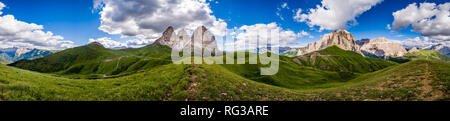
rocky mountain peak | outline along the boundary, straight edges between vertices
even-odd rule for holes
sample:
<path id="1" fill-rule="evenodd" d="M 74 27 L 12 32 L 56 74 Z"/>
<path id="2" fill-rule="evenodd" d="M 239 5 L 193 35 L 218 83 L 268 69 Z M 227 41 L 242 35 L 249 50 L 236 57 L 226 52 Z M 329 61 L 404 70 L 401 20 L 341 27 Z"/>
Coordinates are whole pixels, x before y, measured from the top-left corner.
<path id="1" fill-rule="evenodd" d="M 354 38 L 351 33 L 344 30 L 337 30 L 339 31 L 334 31 L 328 34 L 323 35 L 323 36 L 321 39 L 321 40 L 311 43 L 308 44 L 304 49 L 300 49 L 297 55 L 301 55 L 319 50 L 325 49 L 331 45 L 335 45 L 342 49 L 354 51 L 358 53 L 361 53 L 359 46 L 354 39 Z"/>
<path id="2" fill-rule="evenodd" d="M 402 56 L 407 53 L 406 49 L 399 43 L 389 41 L 389 40 L 384 37 L 382 37 L 380 38 L 372 39 L 368 41 L 361 45 L 361 51 L 366 55 L 381 57 L 394 56 Z"/>

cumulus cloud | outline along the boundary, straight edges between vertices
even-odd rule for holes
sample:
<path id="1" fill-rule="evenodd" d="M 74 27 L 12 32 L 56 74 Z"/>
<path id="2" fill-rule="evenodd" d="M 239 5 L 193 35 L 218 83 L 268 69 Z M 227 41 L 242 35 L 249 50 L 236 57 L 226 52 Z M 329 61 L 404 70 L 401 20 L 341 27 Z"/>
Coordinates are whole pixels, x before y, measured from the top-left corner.
<path id="1" fill-rule="evenodd" d="M 235 36 L 236 40 L 233 44 L 233 42 L 225 43 L 226 48 L 225 49 L 231 52 L 231 48 L 235 47 L 236 49 L 237 50 L 256 49 L 259 39 L 259 45 L 260 47 L 264 47 L 267 45 L 262 44 L 264 39 L 265 40 L 270 39 L 268 33 L 258 33 L 261 32 L 267 32 L 273 30 L 277 30 L 279 33 L 279 43 L 272 43 L 272 46 L 288 46 L 292 41 L 297 39 L 298 38 L 304 36 L 309 36 L 309 33 L 302 31 L 298 33 L 296 33 L 290 30 L 285 30 L 280 27 L 274 22 L 273 23 L 265 24 L 246 25 L 239 27 L 241 28 L 236 28 L 236 33 L 231 34 Z M 247 42 L 248 47 L 245 47 L 245 46 Z"/>
<path id="2" fill-rule="evenodd" d="M 101 25 L 99 29 L 110 34 L 119 34 L 125 36 L 135 36 L 140 38 L 142 42 L 155 41 L 168 26 L 172 26 L 177 29 L 186 29 L 190 34 L 196 28 L 202 25 L 206 26 L 209 30 L 217 36 L 225 36 L 227 24 L 224 20 L 217 18 L 213 15 L 208 2 L 205 0 L 94 0 L 95 8 L 99 10 Z M 130 41 L 130 43 L 134 42 L 138 41 Z"/>
<path id="3" fill-rule="evenodd" d="M 128 47 L 134 47 L 132 48 L 139 47 L 140 47 L 151 44 L 152 43 L 154 42 L 150 40 L 143 40 L 133 39 L 131 40 L 127 40 L 126 43 Z"/>
<path id="4" fill-rule="evenodd" d="M 52 32 L 48 31 L 47 32 L 43 31 L 44 27 L 42 25 L 38 25 L 33 23 L 28 23 L 21 21 L 17 20 L 13 15 L 5 15 L 0 17 L 0 48 L 20 47 L 29 48 L 34 48 L 52 50 L 56 50 L 68 48 L 73 47 L 73 42 L 64 40 L 63 36 L 54 35 Z M 0 7 L 5 5 L 0 2 Z"/>
<path id="5" fill-rule="evenodd" d="M 412 3 L 405 8 L 400 10 L 393 13 L 394 19 L 392 26 L 394 30 L 400 30 L 406 28 L 411 25 L 413 27 L 412 31 L 420 33 L 423 36 L 432 39 L 440 41 L 450 41 L 450 3 L 446 3 L 438 5 L 434 3 L 420 3 L 418 6 L 416 3 Z"/>
<path id="6" fill-rule="evenodd" d="M 322 0 L 321 3 L 323 5 L 317 5 L 317 7 L 313 9 L 309 9 L 309 13 L 302 13 L 302 9 L 298 9 L 294 18 L 297 22 L 306 22 L 310 27 L 319 26 L 320 30 L 329 30 L 344 29 L 350 26 L 357 24 L 356 17 L 360 15 L 382 1 L 383 0 Z"/>

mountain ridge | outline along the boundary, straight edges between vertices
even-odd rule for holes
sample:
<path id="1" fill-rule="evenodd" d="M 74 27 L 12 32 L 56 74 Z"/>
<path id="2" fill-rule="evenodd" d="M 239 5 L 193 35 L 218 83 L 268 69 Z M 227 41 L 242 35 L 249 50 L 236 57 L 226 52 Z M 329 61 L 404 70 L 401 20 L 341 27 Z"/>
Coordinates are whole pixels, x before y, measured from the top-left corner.
<path id="1" fill-rule="evenodd" d="M 33 48 L 35 49 L 23 48 L 14 47 L 12 48 L 6 48 L 0 49 L 0 58 L 9 63 L 12 63 L 23 59 L 30 60 L 31 60 L 43 57 L 51 54 L 55 52 L 54 51 L 44 50 Z"/>
<path id="2" fill-rule="evenodd" d="M 406 54 L 407 52 L 405 48 L 399 43 L 389 41 L 384 37 L 380 37 L 382 38 L 377 38 L 364 41 L 365 40 L 360 40 L 364 42 L 360 42 L 359 45 L 361 46 L 361 50 L 364 54 L 365 55 L 370 57 L 381 58 L 393 57 L 402 56 Z"/>
<path id="3" fill-rule="evenodd" d="M 299 49 L 298 53 L 297 51 L 297 56 L 300 55 L 306 54 L 311 52 L 324 49 L 328 47 L 333 44 L 335 44 L 341 48 L 345 50 L 349 50 L 354 51 L 358 53 L 361 53 L 360 48 L 357 44 L 352 34 L 344 30 L 337 30 L 339 31 L 334 31 L 328 34 L 324 34 L 322 38 L 323 39 L 318 40 L 318 41 L 307 44 L 305 48 L 304 46 L 304 49 Z"/>

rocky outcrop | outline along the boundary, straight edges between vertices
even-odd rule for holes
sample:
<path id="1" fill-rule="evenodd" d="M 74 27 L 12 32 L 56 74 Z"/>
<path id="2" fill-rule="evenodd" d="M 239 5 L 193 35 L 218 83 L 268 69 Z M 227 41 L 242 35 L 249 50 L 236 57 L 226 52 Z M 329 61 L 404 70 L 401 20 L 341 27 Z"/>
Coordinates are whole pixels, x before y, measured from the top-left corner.
<path id="1" fill-rule="evenodd" d="M 387 40 L 386 38 L 382 37 L 383 38 L 378 38 L 369 40 L 365 39 L 366 40 L 360 40 L 364 42 L 357 42 L 360 44 L 361 48 L 360 48 L 362 52 L 366 55 L 381 57 L 398 56 L 402 56 L 407 53 L 406 49 L 399 43 L 392 42 Z"/>
<path id="2" fill-rule="evenodd" d="M 23 48 L 18 48 L 16 51 L 15 56 L 19 56 L 23 54 L 31 51 L 31 49 Z"/>
<path id="3" fill-rule="evenodd" d="M 411 48 L 409 51 L 408 49 L 408 53 L 412 53 L 419 52 L 419 50 L 415 47 Z"/>
<path id="4" fill-rule="evenodd" d="M 428 48 L 423 48 L 426 50 L 435 50 L 447 55 L 450 55 L 450 47 L 446 46 L 442 44 L 436 44 L 438 45 L 434 45 Z"/>
<path id="5" fill-rule="evenodd" d="M 165 45 L 171 47 L 176 43 L 174 39 L 171 39 L 172 35 L 174 34 L 174 30 L 172 26 L 169 26 L 163 33 L 161 37 L 156 40 L 155 41 L 152 45 Z"/>
<path id="6" fill-rule="evenodd" d="M 305 47 L 304 48 L 299 50 L 297 54 L 298 55 L 304 55 L 304 54 L 320 50 L 324 49 L 332 45 L 336 45 L 340 48 L 346 50 L 354 51 L 361 54 L 361 52 L 359 46 L 354 39 L 354 37 L 348 32 L 344 30 L 338 30 L 340 31 L 335 31 L 331 33 L 323 35 L 322 39 L 316 42 L 310 43 Z"/>

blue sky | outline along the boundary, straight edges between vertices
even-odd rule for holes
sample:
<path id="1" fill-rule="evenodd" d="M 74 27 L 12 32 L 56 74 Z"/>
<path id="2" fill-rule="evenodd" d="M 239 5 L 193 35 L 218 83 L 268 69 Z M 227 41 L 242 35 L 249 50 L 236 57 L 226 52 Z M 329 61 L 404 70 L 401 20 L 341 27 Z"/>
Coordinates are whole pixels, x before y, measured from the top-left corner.
<path id="1" fill-rule="evenodd" d="M 103 9 L 94 9 L 94 1 L 90 0 L 0 0 L 6 7 L 1 10 L 4 13 L 0 16 L 7 15 L 13 15 L 18 21 L 22 21 L 28 23 L 34 23 L 38 25 L 43 25 L 43 31 L 49 31 L 56 35 L 62 36 L 66 40 L 74 42 L 75 46 L 83 45 L 88 43 L 90 38 L 95 38 L 108 37 L 116 41 L 123 43 L 131 39 L 139 39 L 139 37 L 134 36 L 122 36 L 122 33 L 117 33 L 98 29 L 102 25 L 99 12 Z M 311 27 L 305 22 L 300 22 L 293 19 L 299 7 L 306 14 L 308 10 L 322 4 L 320 0 L 225 0 L 207 0 L 213 16 L 226 22 L 227 28 L 240 27 L 246 25 L 250 26 L 256 24 L 267 24 L 275 22 L 280 27 L 284 30 L 289 30 L 296 33 L 303 31 L 308 33 L 313 37 L 303 37 L 295 39 L 292 43 L 294 45 L 304 45 L 310 42 L 319 40 L 321 35 L 331 32 L 333 30 L 326 30 L 320 31 L 318 26 Z M 392 25 L 394 19 L 393 12 L 403 9 L 412 3 L 418 3 L 429 2 L 439 4 L 449 2 L 445 0 L 384 0 L 357 16 L 355 19 L 358 24 L 344 28 L 355 36 L 356 39 L 386 37 L 392 40 L 404 40 L 410 38 L 421 37 L 420 32 L 411 32 L 412 26 L 396 31 L 387 29 L 388 24 Z M 282 7 L 286 2 L 287 6 Z"/>

